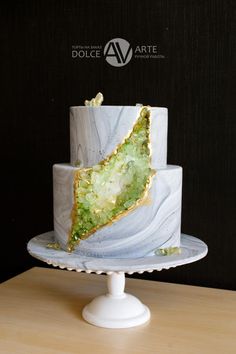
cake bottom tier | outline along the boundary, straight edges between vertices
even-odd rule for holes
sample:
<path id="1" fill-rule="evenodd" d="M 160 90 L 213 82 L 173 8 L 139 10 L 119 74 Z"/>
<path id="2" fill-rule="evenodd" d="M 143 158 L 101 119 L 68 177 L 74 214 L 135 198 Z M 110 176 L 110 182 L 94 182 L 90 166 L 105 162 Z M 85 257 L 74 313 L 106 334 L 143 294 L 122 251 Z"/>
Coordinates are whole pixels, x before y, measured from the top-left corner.
<path id="1" fill-rule="evenodd" d="M 83 256 L 103 258 L 136 258 L 154 255 L 158 249 L 173 247 L 179 247 L 180 243 L 182 184 L 182 168 L 178 166 L 169 165 L 165 168 L 159 169 L 153 179 L 151 187 L 146 201 L 128 214 L 110 225 L 103 227 L 91 235 L 85 240 L 81 240 L 78 246 L 75 248 L 74 253 Z M 68 164 L 55 164 L 53 168 L 54 213 L 54 229 L 56 237 L 55 241 L 59 243 L 62 249 L 66 250 L 69 236 L 72 224 L 71 213 L 74 202 L 73 183 L 74 185 L 74 172 L 78 169 Z"/>

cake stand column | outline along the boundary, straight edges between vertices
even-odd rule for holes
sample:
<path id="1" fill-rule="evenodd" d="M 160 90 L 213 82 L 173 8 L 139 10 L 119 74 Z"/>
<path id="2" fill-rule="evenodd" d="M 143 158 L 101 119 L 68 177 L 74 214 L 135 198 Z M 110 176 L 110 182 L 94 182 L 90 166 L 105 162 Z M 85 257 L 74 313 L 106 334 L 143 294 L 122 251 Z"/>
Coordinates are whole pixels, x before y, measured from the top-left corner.
<path id="1" fill-rule="evenodd" d="M 118 273 L 114 272 L 114 273 L 107 275 L 107 283 L 108 293 L 97 297 L 84 307 L 82 314 L 83 318 L 88 322 L 99 327 L 112 328 L 125 328 L 137 326 L 147 322 L 150 318 L 150 312 L 148 308 L 140 302 L 140 300 L 133 296 L 124 292 L 125 284 L 125 272 L 120 272 Z"/>

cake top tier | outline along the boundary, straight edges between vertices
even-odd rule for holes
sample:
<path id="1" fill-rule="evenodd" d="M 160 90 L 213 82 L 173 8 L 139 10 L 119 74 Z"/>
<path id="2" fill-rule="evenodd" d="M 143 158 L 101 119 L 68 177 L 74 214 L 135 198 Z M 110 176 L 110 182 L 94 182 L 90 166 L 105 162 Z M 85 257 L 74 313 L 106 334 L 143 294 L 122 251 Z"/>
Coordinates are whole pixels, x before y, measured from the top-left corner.
<path id="1" fill-rule="evenodd" d="M 112 106 L 100 105 L 103 97 L 99 96 L 99 99 L 96 99 L 97 95 L 94 99 L 85 101 L 86 106 L 76 106 L 70 107 L 70 132 L 71 164 L 81 167 L 90 167 L 98 163 L 103 160 L 115 150 L 118 145 L 122 143 L 127 136 L 131 133 L 139 115 L 142 105 L 138 104 L 135 106 Z M 152 153 L 152 164 L 153 168 L 165 167 L 167 162 L 167 126 L 168 122 L 167 113 L 167 108 L 163 107 L 149 107 L 151 120 L 150 129 L 150 142 Z"/>

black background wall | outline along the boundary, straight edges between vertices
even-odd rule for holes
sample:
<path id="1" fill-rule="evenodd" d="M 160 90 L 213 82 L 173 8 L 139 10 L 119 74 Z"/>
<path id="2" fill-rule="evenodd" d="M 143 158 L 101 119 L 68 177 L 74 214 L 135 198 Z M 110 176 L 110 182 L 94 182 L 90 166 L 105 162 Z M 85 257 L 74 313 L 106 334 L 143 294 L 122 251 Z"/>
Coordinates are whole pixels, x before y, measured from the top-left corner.
<path id="1" fill-rule="evenodd" d="M 1 279 L 6 279 L 34 265 L 44 265 L 27 255 L 26 244 L 30 238 L 53 228 L 52 195 L 52 177 L 51 170 L 53 163 L 69 161 L 69 131 L 68 108 L 72 105 L 82 105 L 85 98 L 92 98 L 99 90 L 104 93 L 106 104 L 133 105 L 137 102 L 169 108 L 168 163 L 183 165 L 184 170 L 182 228 L 185 233 L 198 236 L 209 245 L 209 253 L 206 258 L 196 263 L 162 272 L 142 275 L 150 279 L 232 289 L 236 287 L 235 264 L 236 231 L 234 205 L 235 165 L 233 153 L 235 145 L 233 109 L 235 99 L 232 92 L 233 52 L 233 1 L 160 0 L 156 1 L 96 1 L 92 0 L 80 1 L 21 1 L 1 3 L 1 131 L 1 264 Z M 158 51 L 166 58 L 158 59 L 133 59 L 126 65 L 120 68 L 109 65 L 104 59 L 73 59 L 71 53 L 72 45 L 105 45 L 111 38 L 122 37 L 134 47 L 138 45 L 158 45 Z"/>

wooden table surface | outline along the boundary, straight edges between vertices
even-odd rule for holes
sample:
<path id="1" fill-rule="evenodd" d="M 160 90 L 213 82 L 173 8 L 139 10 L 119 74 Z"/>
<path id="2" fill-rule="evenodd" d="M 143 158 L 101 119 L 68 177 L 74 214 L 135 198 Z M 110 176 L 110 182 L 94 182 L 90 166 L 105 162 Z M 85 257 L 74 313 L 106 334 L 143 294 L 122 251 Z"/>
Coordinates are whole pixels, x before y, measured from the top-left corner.
<path id="1" fill-rule="evenodd" d="M 122 353 L 193 354 L 218 353 L 223 354 L 236 353 L 236 293 L 231 291 L 133 279 L 126 279 L 126 291 L 136 296 L 151 309 L 151 321 L 142 326 L 126 329 L 104 329 L 93 326 L 85 322 L 81 316 L 82 308 L 96 296 L 106 292 L 106 280 L 104 275 L 100 275 L 70 272 L 56 269 L 32 268 L 32 269 L 0 285 L 0 353 L 9 354 L 28 354 L 97 353 Z"/>

